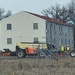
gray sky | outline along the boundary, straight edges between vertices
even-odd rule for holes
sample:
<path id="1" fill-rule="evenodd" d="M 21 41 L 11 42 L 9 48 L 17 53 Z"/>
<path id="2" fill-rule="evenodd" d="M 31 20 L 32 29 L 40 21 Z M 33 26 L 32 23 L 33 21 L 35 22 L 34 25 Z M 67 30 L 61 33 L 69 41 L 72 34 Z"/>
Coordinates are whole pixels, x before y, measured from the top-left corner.
<path id="1" fill-rule="evenodd" d="M 10 10 L 13 12 L 11 13 L 16 13 L 22 11 L 27 11 L 39 14 L 41 14 L 41 12 L 44 8 L 45 9 L 49 8 L 52 4 L 54 7 L 55 3 L 63 5 L 67 6 L 66 5 L 72 0 L 0 0 L 0 4 L 1 6 L 0 7 L 5 9 L 6 10 Z"/>

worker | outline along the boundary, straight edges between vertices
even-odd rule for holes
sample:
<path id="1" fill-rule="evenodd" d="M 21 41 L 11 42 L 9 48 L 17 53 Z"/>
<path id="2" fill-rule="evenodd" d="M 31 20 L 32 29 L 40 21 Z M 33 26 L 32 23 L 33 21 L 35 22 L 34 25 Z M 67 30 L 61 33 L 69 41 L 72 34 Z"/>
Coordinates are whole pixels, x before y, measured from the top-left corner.
<path id="1" fill-rule="evenodd" d="M 59 55 L 62 56 L 63 56 L 63 52 L 65 51 L 65 47 L 63 45 L 59 48 L 62 50 L 59 51 Z"/>
<path id="2" fill-rule="evenodd" d="M 61 48 L 61 52 L 64 52 L 65 50 L 65 48 L 62 44 Z"/>
<path id="3" fill-rule="evenodd" d="M 70 46 L 68 45 L 67 44 L 66 50 L 69 51 L 71 50 Z"/>

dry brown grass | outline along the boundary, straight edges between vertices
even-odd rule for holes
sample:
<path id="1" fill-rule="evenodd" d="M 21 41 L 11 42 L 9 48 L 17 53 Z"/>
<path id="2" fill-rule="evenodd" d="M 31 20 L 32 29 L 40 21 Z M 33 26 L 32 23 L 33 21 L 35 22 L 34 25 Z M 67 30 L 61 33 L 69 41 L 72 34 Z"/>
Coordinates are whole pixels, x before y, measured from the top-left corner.
<path id="1" fill-rule="evenodd" d="M 52 59 L 48 60 L 43 58 L 38 60 L 38 58 L 35 58 L 31 59 L 29 58 L 25 59 L 27 58 L 23 59 L 4 59 L 0 60 L 0 75 L 75 75 L 75 58 L 73 58 L 69 56 L 70 57 L 66 57 L 65 59 L 65 57 L 61 59 L 58 61 Z"/>

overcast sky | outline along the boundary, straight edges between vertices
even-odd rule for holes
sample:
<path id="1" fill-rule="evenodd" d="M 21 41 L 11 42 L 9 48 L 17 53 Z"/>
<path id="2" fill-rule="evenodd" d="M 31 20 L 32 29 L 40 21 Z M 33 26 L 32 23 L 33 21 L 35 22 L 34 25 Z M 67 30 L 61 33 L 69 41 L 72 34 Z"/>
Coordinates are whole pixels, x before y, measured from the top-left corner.
<path id="1" fill-rule="evenodd" d="M 55 3 L 63 5 L 67 6 L 66 5 L 72 0 L 0 0 L 0 4 L 1 6 L 0 7 L 5 9 L 6 10 L 11 10 L 13 14 L 14 13 L 17 13 L 21 11 L 27 11 L 39 14 L 41 14 L 41 12 L 44 8 L 45 9 L 49 8 L 52 4 L 54 7 Z"/>

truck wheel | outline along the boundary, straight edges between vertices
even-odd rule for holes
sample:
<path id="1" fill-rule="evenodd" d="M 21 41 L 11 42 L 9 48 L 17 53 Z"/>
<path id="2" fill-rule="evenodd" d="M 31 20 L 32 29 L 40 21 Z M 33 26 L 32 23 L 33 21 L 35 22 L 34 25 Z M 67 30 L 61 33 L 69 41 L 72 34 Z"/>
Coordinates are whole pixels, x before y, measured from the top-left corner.
<path id="1" fill-rule="evenodd" d="M 18 57 L 21 58 L 25 57 L 26 55 L 23 51 L 19 51 L 17 54 Z"/>
<path id="2" fill-rule="evenodd" d="M 75 57 L 75 52 L 73 50 L 70 54 L 71 57 Z"/>

